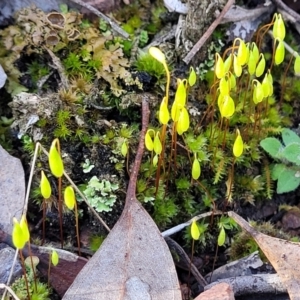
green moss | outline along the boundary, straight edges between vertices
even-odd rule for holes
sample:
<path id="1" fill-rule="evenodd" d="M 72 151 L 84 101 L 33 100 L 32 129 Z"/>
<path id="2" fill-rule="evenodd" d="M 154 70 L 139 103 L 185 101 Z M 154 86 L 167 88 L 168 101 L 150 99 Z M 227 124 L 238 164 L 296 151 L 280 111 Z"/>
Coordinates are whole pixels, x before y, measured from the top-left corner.
<path id="1" fill-rule="evenodd" d="M 35 144 L 32 139 L 29 135 L 23 135 L 21 140 L 22 140 L 24 152 L 25 151 L 31 156 L 33 156 L 35 149 Z"/>
<path id="2" fill-rule="evenodd" d="M 32 271 L 30 268 L 26 268 L 27 279 L 29 288 L 30 298 L 34 300 L 50 300 L 50 296 L 51 290 L 46 283 L 42 283 L 38 279 L 35 284 L 34 276 Z M 16 280 L 15 281 L 11 286 L 12 289 L 16 294 L 20 300 L 24 300 L 28 299 L 28 295 L 26 285 L 26 283 L 23 274 L 23 276 Z"/>
<path id="3" fill-rule="evenodd" d="M 252 253 L 257 250 L 259 250 L 261 259 L 267 260 L 265 256 L 258 246 L 253 238 L 249 234 L 244 231 L 239 231 L 235 236 L 229 250 L 230 260 L 236 260 L 251 254 Z M 253 227 L 259 231 L 269 236 L 273 237 L 287 240 L 291 240 L 292 238 L 290 235 L 280 230 L 273 224 L 269 222 L 265 222 L 261 224 L 254 222 L 249 222 Z"/>
<path id="4" fill-rule="evenodd" d="M 49 67 L 44 65 L 41 63 L 37 61 L 33 61 L 32 63 L 28 65 L 28 69 L 27 73 L 32 76 L 31 77 L 32 79 L 35 84 L 43 77 L 49 74 L 50 72 L 50 71 Z"/>
<path id="5" fill-rule="evenodd" d="M 60 110 L 57 112 L 56 119 L 56 123 L 59 125 L 65 125 L 66 122 L 70 119 L 70 115 L 71 115 L 69 110 Z"/>
<path id="6" fill-rule="evenodd" d="M 53 133 L 55 138 L 59 138 L 66 139 L 72 135 L 72 131 L 70 130 L 66 124 L 61 124 L 63 125 L 60 125 L 56 128 L 55 128 Z"/>
<path id="7" fill-rule="evenodd" d="M 90 242 L 89 247 L 91 251 L 96 252 L 98 250 L 105 239 L 105 236 L 101 235 L 94 235 L 90 238 Z"/>
<path id="8" fill-rule="evenodd" d="M 156 78 L 159 83 L 164 83 L 166 74 L 163 65 L 153 58 L 150 54 L 146 53 L 141 53 L 143 54 L 140 54 L 137 60 L 134 65 L 138 71 L 144 71 L 148 73 L 152 76 Z"/>

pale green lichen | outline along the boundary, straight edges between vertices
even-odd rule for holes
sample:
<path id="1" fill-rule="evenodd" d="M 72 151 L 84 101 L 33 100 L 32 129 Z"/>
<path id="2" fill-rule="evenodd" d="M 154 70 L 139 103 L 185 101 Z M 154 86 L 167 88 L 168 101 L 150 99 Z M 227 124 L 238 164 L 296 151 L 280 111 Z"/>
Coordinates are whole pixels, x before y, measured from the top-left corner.
<path id="1" fill-rule="evenodd" d="M 119 189 L 119 185 L 117 183 L 113 183 L 109 181 L 104 179 L 100 181 L 95 175 L 89 181 L 85 188 L 83 192 L 87 199 L 89 204 L 98 212 L 103 212 L 103 211 L 107 212 L 111 211 L 114 204 L 117 198 L 116 194 L 114 192 Z"/>

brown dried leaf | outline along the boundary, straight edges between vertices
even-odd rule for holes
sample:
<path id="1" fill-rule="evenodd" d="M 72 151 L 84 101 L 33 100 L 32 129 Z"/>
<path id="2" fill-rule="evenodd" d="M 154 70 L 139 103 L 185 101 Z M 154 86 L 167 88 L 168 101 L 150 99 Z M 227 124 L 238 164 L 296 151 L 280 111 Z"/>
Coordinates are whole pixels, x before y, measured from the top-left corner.
<path id="1" fill-rule="evenodd" d="M 261 233 L 253 228 L 252 226 L 241 217 L 232 211 L 227 214 L 232 218 L 245 230 L 253 237 L 270 262 L 273 266 L 277 272 L 282 282 L 285 286 L 289 294 L 291 300 L 295 300 L 299 299 L 300 283 L 300 259 L 299 255 L 300 251 L 300 243 L 295 243 L 287 241 L 282 239 L 271 237 Z"/>
<path id="2" fill-rule="evenodd" d="M 101 247 L 85 266 L 79 274 L 63 298 L 65 300 L 89 299 L 106 300 L 126 299 L 146 300 L 150 299 L 161 300 L 178 300 L 182 298 L 174 264 L 169 250 L 156 225 L 148 214 L 137 200 L 135 194 L 137 175 L 141 160 L 144 147 L 144 137 L 148 122 L 149 112 L 148 105 L 143 101 L 143 127 L 138 150 L 127 193 L 125 208 L 119 220 L 104 242 Z"/>

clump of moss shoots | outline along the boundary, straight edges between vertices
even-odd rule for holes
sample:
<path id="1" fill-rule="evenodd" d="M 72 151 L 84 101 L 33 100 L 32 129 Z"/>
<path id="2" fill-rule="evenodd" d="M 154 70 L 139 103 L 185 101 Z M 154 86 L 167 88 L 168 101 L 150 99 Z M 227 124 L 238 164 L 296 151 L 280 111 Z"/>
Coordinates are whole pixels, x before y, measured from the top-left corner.
<path id="1" fill-rule="evenodd" d="M 206 78 L 212 78 L 210 92 L 206 97 L 206 111 L 196 118 L 190 115 L 189 93 L 194 87 L 197 77 L 192 67 L 188 79 L 177 79 L 177 88 L 174 99 L 170 99 L 169 93 L 170 81 L 170 75 L 164 54 L 157 47 L 150 47 L 149 52 L 164 68 L 167 80 L 164 96 L 157 113 L 159 122 L 151 125 L 146 135 L 146 147 L 150 153 L 148 167 L 155 176 L 149 178 L 148 183 L 149 187 L 155 185 L 156 189 L 155 193 L 157 197 L 161 182 L 166 185 L 165 196 L 167 198 L 173 187 L 179 192 L 178 186 L 174 183 L 183 182 L 186 177 L 191 184 L 186 184 L 186 198 L 191 203 L 196 202 L 199 209 L 216 207 L 215 199 L 219 199 L 225 207 L 235 201 L 243 201 L 253 204 L 258 199 L 272 198 L 272 180 L 267 163 L 260 164 L 267 158 L 259 144 L 262 139 L 279 134 L 283 125 L 289 125 L 282 115 L 282 106 L 279 100 L 279 96 L 274 94 L 272 70 L 284 66 L 286 75 L 293 58 L 295 74 L 299 73 L 300 59 L 298 55 L 291 56 L 289 64 L 284 65 L 285 51 L 283 40 L 285 36 L 285 27 L 280 14 L 275 14 L 271 23 L 264 26 L 258 31 L 256 42 L 246 43 L 240 38 L 235 39 L 232 46 L 225 51 L 223 55 L 216 53 L 215 58 L 214 72 Z M 270 60 L 260 49 L 260 45 L 264 35 L 273 25 L 273 52 Z M 184 200 L 178 198 L 177 203 Z M 186 209 L 192 214 L 192 209 Z M 185 202 L 186 208 L 190 206 Z M 244 170 L 248 170 L 246 175 Z"/>

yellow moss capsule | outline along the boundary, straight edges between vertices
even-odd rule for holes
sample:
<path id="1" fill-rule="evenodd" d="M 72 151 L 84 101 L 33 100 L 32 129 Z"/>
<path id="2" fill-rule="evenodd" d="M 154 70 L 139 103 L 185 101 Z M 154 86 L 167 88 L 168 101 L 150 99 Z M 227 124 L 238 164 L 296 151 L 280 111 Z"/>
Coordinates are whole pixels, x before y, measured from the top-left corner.
<path id="1" fill-rule="evenodd" d="M 250 45 L 249 41 L 246 45 L 246 55 L 247 59 L 246 60 L 246 64 L 247 64 L 249 60 L 250 49 Z"/>
<path id="2" fill-rule="evenodd" d="M 190 123 L 189 115 L 187 109 L 184 107 L 183 107 L 180 112 L 178 120 L 176 129 L 178 134 L 181 135 L 189 129 Z"/>
<path id="3" fill-rule="evenodd" d="M 153 140 L 151 136 L 151 132 L 152 133 L 154 137 L 155 133 L 153 129 L 148 129 L 145 136 L 145 145 L 147 150 L 152 152 L 153 150 L 154 145 Z"/>
<path id="4" fill-rule="evenodd" d="M 266 73 L 262 82 L 262 88 L 264 93 L 264 97 L 266 97 L 270 96 L 270 91 L 271 93 L 270 86 L 270 85 L 267 74 Z"/>
<path id="5" fill-rule="evenodd" d="M 266 64 L 265 59 L 263 54 L 261 53 L 259 57 L 260 59 L 258 65 L 257 65 L 255 73 L 256 77 L 259 77 L 264 73 Z"/>
<path id="6" fill-rule="evenodd" d="M 237 55 L 237 59 L 238 63 L 242 66 L 246 64 L 248 60 L 248 56 L 247 48 L 244 41 L 238 38 L 238 39 L 235 40 L 239 40 L 239 45 Z"/>
<path id="7" fill-rule="evenodd" d="M 230 85 L 230 90 L 235 90 L 236 86 L 236 79 L 234 75 L 235 74 L 230 73 L 229 81 Z"/>
<path id="8" fill-rule="evenodd" d="M 159 111 L 159 120 L 161 124 L 166 125 L 168 122 L 170 118 L 170 116 L 168 108 L 166 102 L 166 97 L 164 97 L 161 103 Z"/>
<path id="9" fill-rule="evenodd" d="M 57 266 L 57 265 L 59 262 L 59 257 L 58 253 L 54 250 L 52 250 L 51 257 L 51 261 L 53 265 L 53 266 Z"/>
<path id="10" fill-rule="evenodd" d="M 190 72 L 188 80 L 189 86 L 192 86 L 190 87 L 194 86 L 194 85 L 196 82 L 197 76 L 195 71 L 193 67 L 190 67 Z"/>
<path id="11" fill-rule="evenodd" d="M 128 150 L 128 146 L 126 140 L 124 140 L 121 147 L 121 153 L 125 158 L 127 156 Z"/>
<path id="12" fill-rule="evenodd" d="M 159 155 L 161 153 L 162 149 L 162 144 L 160 140 L 160 139 L 159 135 L 160 136 L 159 132 L 157 132 L 154 139 L 154 148 L 153 148 L 155 153 Z"/>
<path id="13" fill-rule="evenodd" d="M 191 226 L 191 235 L 194 240 L 198 240 L 200 236 L 200 232 L 196 222 L 197 221 L 193 220 Z"/>
<path id="14" fill-rule="evenodd" d="M 281 40 L 277 40 L 278 42 L 278 44 L 275 51 L 275 56 L 274 61 L 276 65 L 278 65 L 282 63 L 284 59 L 285 55 L 285 51 L 284 42 Z"/>
<path id="15" fill-rule="evenodd" d="M 179 117 L 180 111 L 179 105 L 174 101 L 171 108 L 171 117 L 174 122 L 177 122 Z"/>
<path id="16" fill-rule="evenodd" d="M 267 76 L 269 83 L 270 93 L 269 91 L 269 96 L 272 96 L 273 94 L 273 78 L 271 74 L 270 70 L 268 70 L 267 75 Z"/>
<path id="17" fill-rule="evenodd" d="M 216 54 L 216 58 L 215 69 L 215 73 L 217 78 L 220 79 L 225 76 L 225 68 L 223 60 L 221 57 L 217 52 Z"/>
<path id="18" fill-rule="evenodd" d="M 275 38 L 278 37 L 278 15 L 279 14 L 275 13 L 273 18 L 275 19 L 274 22 L 273 27 L 273 31 L 272 29 L 273 33 L 273 37 Z"/>
<path id="19" fill-rule="evenodd" d="M 218 238 L 218 246 L 220 247 L 224 245 L 226 238 L 226 233 L 224 227 L 222 227 L 219 233 Z"/>
<path id="20" fill-rule="evenodd" d="M 171 117 L 174 122 L 177 122 L 178 120 L 181 109 L 185 106 L 186 102 L 186 88 L 185 83 L 186 85 L 186 80 L 177 79 L 177 89 L 175 95 L 175 99 L 172 105 L 171 110 Z"/>
<path id="21" fill-rule="evenodd" d="M 26 242 L 23 231 L 19 223 L 16 218 L 13 218 L 13 220 L 14 226 L 13 224 L 12 239 L 13 245 L 18 249 L 23 249 L 26 243 Z"/>
<path id="22" fill-rule="evenodd" d="M 248 72 L 251 76 L 252 75 L 255 73 L 256 69 L 256 58 L 255 60 L 254 55 L 252 51 L 250 49 L 250 52 L 248 64 Z"/>
<path id="23" fill-rule="evenodd" d="M 152 163 L 154 167 L 157 165 L 158 161 L 158 154 L 156 154 L 153 158 L 153 159 Z"/>
<path id="24" fill-rule="evenodd" d="M 220 101 L 220 107 L 219 105 L 220 112 L 222 117 L 227 118 L 229 118 L 234 114 L 235 110 L 235 105 L 233 99 L 228 95 L 227 95 L 223 97 L 223 101 Z"/>
<path id="25" fill-rule="evenodd" d="M 229 89 L 230 91 L 229 84 L 229 83 L 225 75 L 219 82 L 219 89 L 221 94 L 225 96 L 225 95 L 229 95 Z"/>
<path id="26" fill-rule="evenodd" d="M 255 42 L 252 42 L 251 45 L 251 50 L 253 57 L 254 61 L 255 59 L 255 63 L 256 65 L 259 59 L 259 50 Z"/>
<path id="27" fill-rule="evenodd" d="M 195 154 L 194 160 L 192 166 L 192 177 L 194 180 L 198 180 L 199 176 L 200 178 L 201 172 L 201 168 L 200 163 Z"/>
<path id="28" fill-rule="evenodd" d="M 41 171 L 41 178 L 40 187 L 41 193 L 44 199 L 46 199 L 50 198 L 52 192 L 51 190 L 51 186 L 44 172 L 45 171 Z"/>
<path id="29" fill-rule="evenodd" d="M 68 186 L 65 188 L 64 195 L 64 201 L 67 207 L 71 210 L 73 210 L 75 205 L 75 195 L 74 190 L 72 186 Z"/>
<path id="30" fill-rule="evenodd" d="M 284 21 L 283 20 L 281 14 L 275 14 L 274 17 L 275 17 L 275 21 L 273 27 L 273 35 L 275 39 L 277 39 L 284 40 L 286 32 L 285 27 Z"/>
<path id="31" fill-rule="evenodd" d="M 241 156 L 243 152 L 244 148 L 244 146 L 242 138 L 239 130 L 237 128 L 237 136 L 234 143 L 233 148 L 233 155 L 237 158 Z"/>
<path id="32" fill-rule="evenodd" d="M 295 57 L 294 67 L 294 71 L 296 76 L 300 76 L 300 57 L 297 53 L 296 59 Z"/>
<path id="33" fill-rule="evenodd" d="M 242 73 L 242 67 L 239 63 L 236 55 L 234 55 L 233 63 L 234 73 L 236 77 L 240 77 Z"/>
<path id="34" fill-rule="evenodd" d="M 264 93 L 262 85 L 258 80 L 253 80 L 253 83 L 254 81 L 256 85 L 254 86 L 253 93 L 253 100 L 255 104 L 262 102 L 262 101 L 264 97 Z"/>
<path id="35" fill-rule="evenodd" d="M 217 101 L 217 103 L 220 111 L 220 107 L 223 105 L 224 99 L 224 95 L 220 94 L 219 95 Z"/>
<path id="36" fill-rule="evenodd" d="M 232 63 L 232 54 L 230 54 L 226 59 L 224 63 L 225 70 L 225 74 L 230 71 Z"/>
<path id="37" fill-rule="evenodd" d="M 48 160 L 51 172 L 56 178 L 62 177 L 64 170 L 63 162 L 61 156 L 58 151 L 57 148 L 57 144 L 59 143 L 58 139 L 54 139 L 52 143 L 49 151 L 49 155 Z"/>
<path id="38" fill-rule="evenodd" d="M 175 98 L 174 102 L 178 105 L 180 109 L 184 106 L 185 106 L 186 102 L 186 80 L 177 79 L 177 89 L 175 94 Z"/>
<path id="39" fill-rule="evenodd" d="M 163 64 L 167 63 L 166 62 L 165 56 L 161 50 L 159 48 L 155 47 L 150 47 L 149 50 L 149 54 L 153 57 L 158 61 L 162 63 Z"/>
<path id="40" fill-rule="evenodd" d="M 29 231 L 28 226 L 25 215 L 23 214 L 20 221 L 20 226 L 23 232 L 23 237 L 26 243 L 27 242 L 28 242 L 30 238 L 30 234 Z"/>

